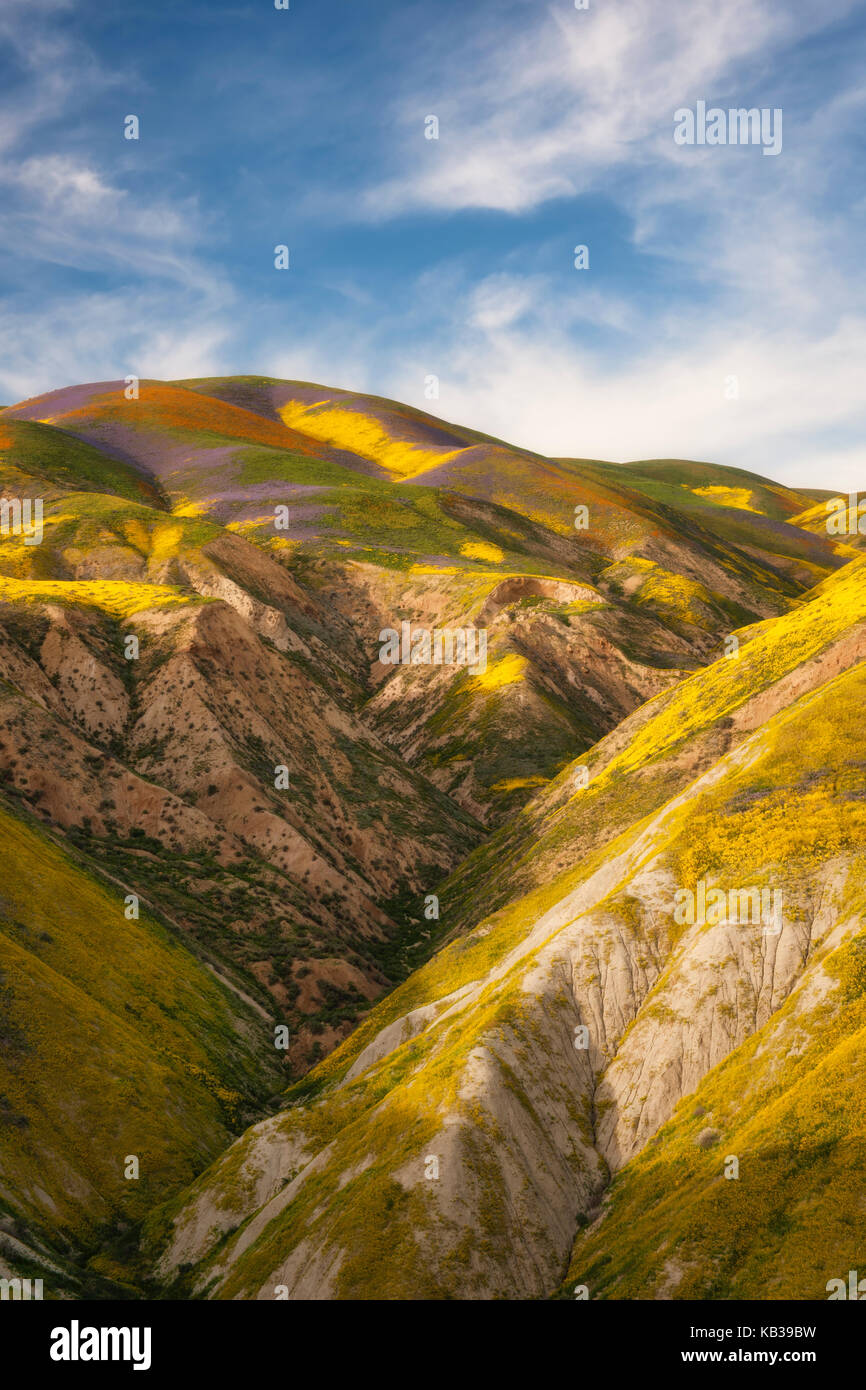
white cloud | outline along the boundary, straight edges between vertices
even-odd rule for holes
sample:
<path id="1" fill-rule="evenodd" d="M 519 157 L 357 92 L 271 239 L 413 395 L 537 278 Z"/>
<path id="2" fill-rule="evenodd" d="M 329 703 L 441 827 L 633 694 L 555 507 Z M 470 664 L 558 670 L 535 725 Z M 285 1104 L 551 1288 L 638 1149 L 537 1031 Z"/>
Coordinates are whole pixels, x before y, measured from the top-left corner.
<path id="1" fill-rule="evenodd" d="M 67 155 L 51 154 L 0 164 L 0 193 L 4 198 L 0 216 L 0 237 L 5 252 L 78 269 L 125 269 L 133 276 L 150 274 L 175 279 L 187 287 L 208 280 L 192 250 L 199 234 L 197 208 L 190 198 L 181 203 L 163 198 L 136 197 L 110 182 L 107 173 Z"/>
<path id="2" fill-rule="evenodd" d="M 376 391 L 424 408 L 421 392 L 425 374 L 433 370 L 441 379 L 437 413 L 532 450 L 554 456 L 598 457 L 617 461 L 653 457 L 698 458 L 745 468 L 788 482 L 827 488 L 864 486 L 866 457 L 854 441 L 866 437 L 866 408 L 861 391 L 862 363 L 866 354 L 866 314 L 846 315 L 822 338 L 730 320 L 705 321 L 697 309 L 667 322 L 664 342 L 652 349 L 653 320 L 635 326 L 628 360 L 601 354 L 575 335 L 570 315 L 563 313 L 561 287 L 531 279 L 524 287 L 495 275 L 462 298 L 456 295 L 453 316 L 434 340 L 404 346 L 399 360 L 379 354 L 380 372 Z M 490 312 L 491 304 L 524 306 L 531 301 L 532 315 Z M 737 378 L 738 399 L 729 399 L 731 376 Z"/>
<path id="3" fill-rule="evenodd" d="M 214 294 L 211 304 L 203 306 L 197 294 L 183 295 L 174 287 L 157 294 L 151 286 L 136 291 L 64 297 L 36 314 L 26 309 L 6 311 L 0 318 L 0 405 L 6 405 L 63 385 L 100 380 L 116 380 L 130 373 L 143 377 L 169 378 L 218 374 L 224 370 L 231 318 L 231 302 Z"/>
<path id="4" fill-rule="evenodd" d="M 440 141 L 425 141 L 417 92 L 430 90 L 425 69 L 409 67 L 397 116 L 404 132 L 400 171 L 365 192 L 361 208 L 373 220 L 424 207 L 442 209 L 487 208 L 522 213 L 549 199 L 609 186 L 618 168 L 665 160 L 672 146 L 673 113 L 682 103 L 707 95 L 737 72 L 740 81 L 776 45 L 792 34 L 827 22 L 832 13 L 843 13 L 852 0 L 827 0 L 819 16 L 801 0 L 783 7 L 763 0 L 691 0 L 688 5 L 660 5 L 649 0 L 621 0 L 615 5 L 599 5 L 582 12 L 560 3 L 542 7 L 533 22 L 513 25 L 493 24 L 449 64 L 447 84 L 427 98 L 440 121 Z"/>
<path id="5" fill-rule="evenodd" d="M 56 155 L 29 159 L 11 171 L 9 180 L 28 192 L 37 195 L 47 206 L 62 200 L 64 213 L 73 217 L 104 214 L 107 205 L 115 206 L 118 194 L 105 184 L 99 174 L 87 167 L 73 164 Z"/>

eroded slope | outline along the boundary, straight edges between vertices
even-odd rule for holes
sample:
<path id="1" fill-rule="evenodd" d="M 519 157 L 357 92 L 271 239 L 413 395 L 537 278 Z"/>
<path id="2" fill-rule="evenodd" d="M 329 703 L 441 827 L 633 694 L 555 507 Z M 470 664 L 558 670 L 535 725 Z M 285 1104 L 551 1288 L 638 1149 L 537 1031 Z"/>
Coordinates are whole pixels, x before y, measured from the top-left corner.
<path id="1" fill-rule="evenodd" d="M 738 660 L 723 660 L 642 709 L 615 748 L 599 747 L 590 786 L 573 794 L 596 823 L 583 856 L 445 948 L 387 999 L 306 1083 L 307 1098 L 247 1135 L 150 1228 L 164 1279 L 194 1263 L 193 1286 L 217 1297 L 270 1298 L 282 1283 L 294 1297 L 510 1297 L 549 1294 L 563 1275 L 576 1231 L 598 1212 L 610 1175 L 641 1151 L 703 1077 L 768 1027 L 798 990 L 813 991 L 833 950 L 845 951 L 861 930 L 863 744 L 856 712 L 862 705 L 866 643 L 866 569 L 857 562 L 795 612 L 753 630 Z M 755 888 L 781 894 L 780 919 L 677 922 L 676 891 L 696 890 L 700 880 L 729 892 Z M 628 807 L 611 833 L 598 809 L 628 786 Z M 749 1186 L 731 1184 L 731 1201 L 751 1202 Z"/>

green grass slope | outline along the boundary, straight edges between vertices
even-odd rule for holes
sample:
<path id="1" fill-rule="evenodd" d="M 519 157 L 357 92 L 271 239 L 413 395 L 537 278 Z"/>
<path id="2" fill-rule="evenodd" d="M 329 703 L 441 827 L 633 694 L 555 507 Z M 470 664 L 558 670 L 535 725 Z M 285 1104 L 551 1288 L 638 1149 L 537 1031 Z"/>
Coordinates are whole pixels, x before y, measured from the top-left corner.
<path id="1" fill-rule="evenodd" d="M 58 1256 L 86 1257 L 99 1247 L 106 1233 L 139 1220 L 160 1197 L 194 1176 L 259 1108 L 277 1080 L 268 1025 L 218 984 L 209 970 L 142 906 L 139 920 L 127 919 L 123 888 L 103 885 L 44 835 L 0 807 L 0 826 L 7 868 L 0 893 L 0 1035 L 0 1205 L 25 1243 L 29 1229 Z M 124 1178 L 128 1155 L 139 1158 L 140 1177 Z M 111 1264 L 97 1261 L 93 1274 L 113 1275 Z"/>
<path id="2" fill-rule="evenodd" d="M 55 426 L 0 414 L 0 472 L 7 494 L 31 497 L 59 492 L 88 490 L 155 506 L 163 505 L 158 491 L 153 484 L 130 466 Z"/>

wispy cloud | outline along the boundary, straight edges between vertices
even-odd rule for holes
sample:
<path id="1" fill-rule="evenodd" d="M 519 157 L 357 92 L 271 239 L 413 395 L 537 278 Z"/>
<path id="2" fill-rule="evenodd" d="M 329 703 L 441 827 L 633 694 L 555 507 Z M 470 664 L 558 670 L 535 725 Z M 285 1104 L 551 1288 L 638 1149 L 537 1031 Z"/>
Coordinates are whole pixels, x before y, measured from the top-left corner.
<path id="1" fill-rule="evenodd" d="M 517 282 L 504 289 L 498 278 L 471 291 L 459 316 L 437 343 L 417 344 L 401 365 L 393 362 L 387 389 L 418 404 L 425 371 L 440 374 L 440 413 L 554 457 L 576 455 L 624 461 L 644 457 L 687 457 L 710 459 L 815 486 L 863 486 L 863 454 L 847 441 L 864 438 L 866 411 L 860 385 L 866 345 L 866 315 L 846 315 L 823 337 L 721 321 L 706 325 L 696 311 L 669 322 L 656 351 L 639 351 L 632 341 L 628 358 L 603 359 L 576 337 L 556 286 L 527 285 L 532 313 L 509 315 L 505 306 L 526 303 Z M 501 314 L 490 313 L 491 303 L 504 306 Z"/>
<path id="2" fill-rule="evenodd" d="M 143 377 L 169 378 L 216 374 L 224 369 L 225 354 L 231 354 L 229 305 L 223 303 L 203 310 L 196 295 L 180 298 L 176 289 L 157 294 L 150 286 L 144 290 L 102 294 L 81 294 L 55 300 L 36 313 L 28 307 L 8 309 L 0 317 L 0 404 L 9 404 L 66 383 L 117 379 L 131 373 Z"/>
<path id="3" fill-rule="evenodd" d="M 74 11 L 75 0 L 43 0 L 36 6 L 29 0 L 4 0 L 0 13 L 0 49 L 3 55 L 3 86 L 0 92 L 0 153 L 20 147 L 25 139 L 40 128 L 56 122 L 79 101 L 83 90 L 90 94 L 117 84 L 120 74 L 104 70 L 91 49 L 66 28 L 59 27 L 63 19 Z"/>
<path id="4" fill-rule="evenodd" d="M 203 224 L 196 198 L 139 192 L 124 163 L 118 122 L 118 153 L 112 162 L 99 162 L 93 150 L 106 146 L 85 122 L 81 93 L 111 92 L 122 85 L 121 72 L 107 70 L 91 48 L 61 23 L 75 9 L 69 0 L 48 0 L 37 8 L 20 0 L 5 0 L 0 16 L 0 39 L 7 41 L 8 78 L 0 109 L 0 265 L 12 266 L 0 316 L 0 400 L 5 402 L 73 380 L 138 375 L 192 374 L 212 370 L 217 347 L 229 338 L 234 292 L 228 278 L 198 253 Z M 110 287 L 94 290 L 88 282 L 110 278 Z M 71 284 L 64 272 L 77 273 Z"/>
<path id="5" fill-rule="evenodd" d="M 545 201 L 612 186 L 620 170 L 647 160 L 664 161 L 671 151 L 672 112 L 685 101 L 714 91 L 727 82 L 753 77 L 766 55 L 800 28 L 808 7 L 796 3 L 789 8 L 759 0 L 692 0 L 688 6 L 661 6 L 645 0 L 622 0 L 614 5 L 594 5 L 584 12 L 562 4 L 487 10 L 485 26 L 448 62 L 447 77 L 434 92 L 424 69 L 427 47 L 405 74 L 395 116 L 403 132 L 399 165 L 393 176 L 365 190 L 363 210 L 375 219 L 418 208 L 488 208 L 515 213 L 524 212 Z M 440 123 L 440 139 L 424 143 L 419 93 L 425 92 Z M 829 0 L 829 8 L 841 13 L 848 7 L 842 0 Z"/>

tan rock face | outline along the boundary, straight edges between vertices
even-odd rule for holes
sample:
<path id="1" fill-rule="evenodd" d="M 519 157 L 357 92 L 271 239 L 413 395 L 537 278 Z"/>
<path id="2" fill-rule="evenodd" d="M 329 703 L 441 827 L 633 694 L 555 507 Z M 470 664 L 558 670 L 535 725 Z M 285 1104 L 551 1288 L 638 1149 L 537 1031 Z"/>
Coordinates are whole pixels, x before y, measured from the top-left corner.
<path id="1" fill-rule="evenodd" d="M 18 619 L 12 609 L 0 641 L 0 765 L 11 788 L 48 826 L 77 836 L 111 876 L 152 902 L 168 885 L 158 869 L 160 852 L 176 856 L 175 891 L 164 903 L 174 919 L 195 933 L 221 914 L 238 923 L 218 945 L 218 954 L 247 974 L 250 994 L 276 1014 L 294 1020 L 292 1065 L 301 1068 L 343 1039 L 354 1014 L 384 989 L 386 972 L 364 943 L 383 946 L 398 928 L 381 902 L 407 891 L 423 895 L 457 859 L 475 829 L 401 763 L 310 670 L 315 668 L 310 641 L 293 633 L 283 612 L 248 595 L 226 577 L 227 600 L 139 614 L 120 625 L 95 612 L 47 604 Z M 297 588 L 281 568 L 246 543 L 228 537 L 225 553 L 251 580 L 273 580 L 276 598 L 292 605 Z M 353 958 L 325 972 L 294 935 L 300 929 L 316 952 L 327 942 Z M 326 992 L 305 990 L 295 974 L 306 958 Z M 122 659 L 125 632 L 137 634 L 141 655 L 136 662 Z M 277 790 L 274 780 L 281 765 L 288 769 L 288 788 Z M 302 1020 L 324 1012 L 327 1016 L 312 1034 Z M 382 807 L 374 826 L 368 808 L 371 799 Z M 251 969 L 264 950 L 265 970 Z M 284 951 L 294 964 L 283 968 Z"/>

